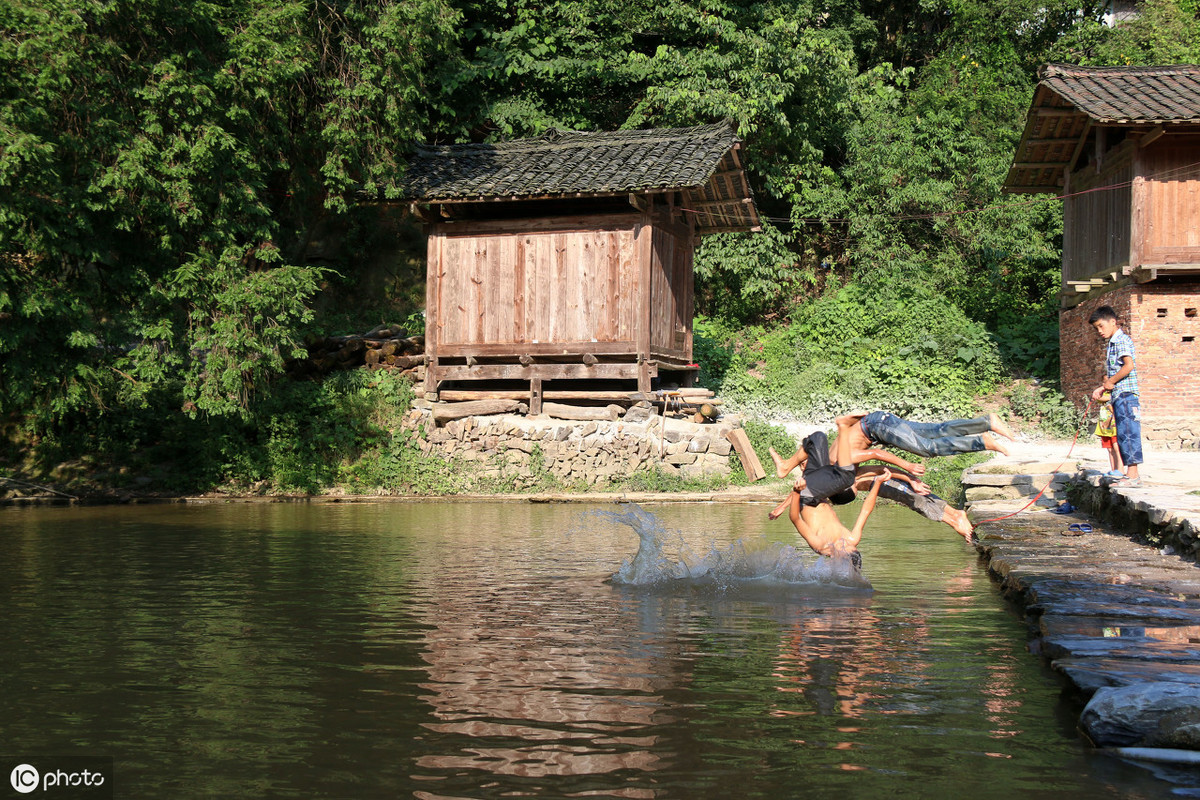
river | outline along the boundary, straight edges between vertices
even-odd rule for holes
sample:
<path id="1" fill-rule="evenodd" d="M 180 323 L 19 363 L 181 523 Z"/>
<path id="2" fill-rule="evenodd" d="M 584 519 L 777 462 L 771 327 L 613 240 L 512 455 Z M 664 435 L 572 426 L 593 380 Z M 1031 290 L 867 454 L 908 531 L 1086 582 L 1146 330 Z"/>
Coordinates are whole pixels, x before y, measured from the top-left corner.
<path id="1" fill-rule="evenodd" d="M 802 550 L 787 519 L 768 523 L 765 505 L 666 504 L 646 507 L 478 502 L 202 504 L 0 510 L 0 754 L 12 761 L 88 754 L 113 758 L 115 797 L 200 798 L 804 797 L 1135 798 L 1194 792 L 1200 781 L 1159 773 L 1090 751 L 1073 729 L 1081 707 L 1060 678 L 1027 650 L 1025 623 L 1005 602 L 968 545 L 947 528 L 890 505 L 876 510 L 862 543 L 863 577 Z"/>

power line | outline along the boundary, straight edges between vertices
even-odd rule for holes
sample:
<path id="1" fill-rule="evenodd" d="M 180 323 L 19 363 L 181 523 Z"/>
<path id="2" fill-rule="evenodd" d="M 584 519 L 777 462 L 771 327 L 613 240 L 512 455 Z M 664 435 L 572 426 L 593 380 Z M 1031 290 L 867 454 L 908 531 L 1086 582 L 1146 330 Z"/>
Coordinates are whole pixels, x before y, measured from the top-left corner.
<path id="1" fill-rule="evenodd" d="M 999 203 L 981 207 L 922 214 L 899 214 L 895 215 L 873 214 L 868 216 L 899 221 L 909 221 L 952 217 L 1063 200 L 1092 193 L 1122 189 L 1131 187 L 1134 181 L 1130 180 L 1065 194 L 1008 203 Z M 1185 177 L 1200 179 L 1200 161 L 1191 164 L 1162 171 L 1145 177 L 1149 180 L 1163 181 L 1168 180 L 1178 180 Z M 795 224 L 848 224 L 853 221 L 851 218 L 819 217 L 785 218 L 760 215 L 760 219 L 774 223 Z M 686 212 L 718 219 L 721 215 L 715 212 L 680 208 Z"/>

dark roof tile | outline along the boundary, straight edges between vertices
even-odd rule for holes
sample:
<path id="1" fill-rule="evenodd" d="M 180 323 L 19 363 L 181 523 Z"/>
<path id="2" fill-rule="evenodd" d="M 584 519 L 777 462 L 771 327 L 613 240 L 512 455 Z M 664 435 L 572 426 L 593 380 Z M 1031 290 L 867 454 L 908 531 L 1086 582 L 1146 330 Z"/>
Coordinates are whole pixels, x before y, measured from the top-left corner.
<path id="1" fill-rule="evenodd" d="M 1200 122 L 1200 65 L 1184 65 L 1141 67 L 1080 67 L 1071 65 L 1051 64 L 1043 68 L 1040 76 L 1044 85 L 1097 122 Z"/>
<path id="2" fill-rule="evenodd" d="M 713 180 L 718 172 L 742 171 L 732 154 L 739 141 L 730 121 L 685 128 L 592 132 L 552 129 L 538 137 L 491 144 L 468 144 L 434 147 L 419 147 L 401 183 L 403 199 L 430 203 L 509 198 L 597 195 L 685 189 L 685 199 L 720 202 L 723 207 L 703 213 L 698 220 L 699 231 L 757 229 L 758 219 L 744 175 L 739 181 Z"/>

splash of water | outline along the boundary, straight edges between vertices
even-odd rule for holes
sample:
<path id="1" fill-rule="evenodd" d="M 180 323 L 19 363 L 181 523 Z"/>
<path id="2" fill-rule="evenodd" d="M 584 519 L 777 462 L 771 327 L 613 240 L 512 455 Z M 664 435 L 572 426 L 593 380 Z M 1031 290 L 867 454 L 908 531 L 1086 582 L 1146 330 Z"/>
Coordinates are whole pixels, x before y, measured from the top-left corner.
<path id="1" fill-rule="evenodd" d="M 828 558 L 776 542 L 738 540 L 722 549 L 713 544 L 706 553 L 699 553 L 688 544 L 680 532 L 667 529 L 656 516 L 635 504 L 624 504 L 617 510 L 594 510 L 586 514 L 631 528 L 639 538 L 638 551 L 631 557 L 626 559 L 610 579 L 613 584 L 644 587 L 689 586 L 703 587 L 714 586 L 723 590 L 750 586 L 787 587 L 835 586 L 857 589 L 870 589 L 871 585 L 846 558 Z"/>

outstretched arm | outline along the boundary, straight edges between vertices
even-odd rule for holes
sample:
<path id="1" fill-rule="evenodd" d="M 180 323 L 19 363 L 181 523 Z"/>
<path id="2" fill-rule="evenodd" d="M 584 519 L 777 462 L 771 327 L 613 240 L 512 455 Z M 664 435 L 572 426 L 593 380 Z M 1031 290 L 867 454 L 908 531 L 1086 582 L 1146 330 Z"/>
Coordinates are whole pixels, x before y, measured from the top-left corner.
<path id="1" fill-rule="evenodd" d="M 886 470 L 891 473 L 891 479 L 907 483 L 911 486 L 914 493 L 920 495 L 926 495 L 931 493 L 931 488 L 925 483 L 914 476 L 902 470 L 890 469 L 880 465 L 870 465 L 857 468 L 855 486 L 856 490 L 867 489 L 874 477 Z"/>
<path id="2" fill-rule="evenodd" d="M 876 448 L 866 450 L 854 451 L 852 455 L 854 465 L 871 460 L 878 460 L 919 476 L 925 474 L 925 466 L 914 462 L 907 461 L 884 450 Z"/>
<path id="3" fill-rule="evenodd" d="M 852 545 L 856 547 L 861 538 L 867 519 L 875 508 L 881 484 L 892 477 L 890 471 L 885 469 L 882 474 L 878 475 L 873 479 L 871 489 L 864 501 L 855 524 L 851 532 Z"/>

